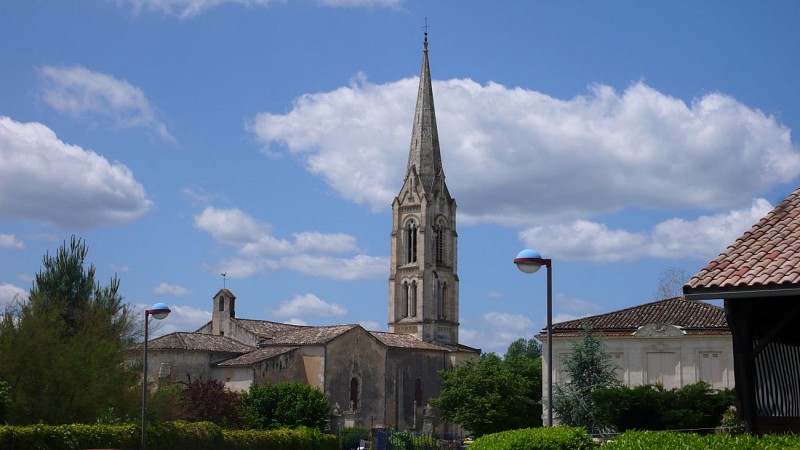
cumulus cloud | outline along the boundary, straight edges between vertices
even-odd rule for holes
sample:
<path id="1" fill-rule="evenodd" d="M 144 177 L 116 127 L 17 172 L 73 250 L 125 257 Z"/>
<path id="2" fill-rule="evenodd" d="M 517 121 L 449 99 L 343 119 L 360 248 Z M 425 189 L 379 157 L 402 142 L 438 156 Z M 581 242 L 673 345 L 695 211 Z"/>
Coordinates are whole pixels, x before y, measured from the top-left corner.
<path id="1" fill-rule="evenodd" d="M 153 131 L 161 139 L 174 143 L 175 139 L 169 132 L 165 124 L 158 120 L 155 110 L 140 89 L 123 80 L 119 80 L 109 75 L 92 71 L 80 66 L 43 66 L 39 70 L 42 87 L 42 97 L 45 103 L 57 111 L 66 113 L 77 119 L 94 120 L 109 120 L 117 126 L 127 128 L 143 128 Z"/>
<path id="2" fill-rule="evenodd" d="M 212 317 L 211 312 L 183 305 L 169 305 L 171 311 L 168 320 L 152 320 L 150 323 L 150 334 L 151 338 L 160 336 L 174 332 L 180 332 L 195 331 L 210 321 Z M 132 306 L 137 315 L 141 315 L 145 309 L 149 309 L 151 305 L 139 303 Z"/>
<path id="3" fill-rule="evenodd" d="M 12 304 L 16 301 L 25 302 L 28 300 L 28 291 L 8 283 L 2 283 L 0 286 L 0 311 L 4 308 Z"/>
<path id="4" fill-rule="evenodd" d="M 288 0 L 117 0 L 117 4 L 129 4 L 135 13 L 146 12 L 153 12 L 185 19 L 202 14 L 214 8 L 227 4 L 235 4 L 247 7 L 258 7 L 265 8 L 275 3 L 284 3 Z M 320 5 L 332 7 L 398 7 L 403 0 L 317 0 Z"/>
<path id="5" fill-rule="evenodd" d="M 21 123 L 0 115 L 0 210 L 0 214 L 6 218 L 31 219 L 54 224 L 63 227 L 75 227 L 84 228 L 111 223 L 126 223 L 137 219 L 148 211 L 152 202 L 148 200 L 143 186 L 135 180 L 129 168 L 117 162 L 112 163 L 94 152 L 62 142 L 51 129 L 39 123 Z"/>
<path id="6" fill-rule="evenodd" d="M 0 234 L 0 248 L 13 249 L 20 250 L 24 249 L 24 243 L 18 239 L 12 234 Z"/>
<path id="7" fill-rule="evenodd" d="M 303 294 L 296 297 L 288 301 L 281 304 L 279 308 L 268 312 L 271 314 L 280 317 L 314 316 L 321 317 L 331 317 L 342 316 L 347 313 L 347 309 L 340 305 L 333 303 L 328 303 L 313 294 Z"/>
<path id="8" fill-rule="evenodd" d="M 154 288 L 153 293 L 158 294 L 164 295 L 179 296 L 184 296 L 189 295 L 193 292 L 189 289 L 178 285 L 163 282 Z"/>
<path id="9" fill-rule="evenodd" d="M 262 272 L 283 269 L 290 270 L 311 275 L 341 280 L 372 279 L 379 279 L 385 275 L 389 265 L 387 258 L 366 255 L 358 246 L 355 237 L 341 233 L 323 233 L 311 231 L 294 233 L 291 240 L 276 237 L 270 224 L 257 220 L 248 214 L 236 208 L 223 209 L 208 207 L 194 217 L 195 227 L 210 234 L 213 239 L 234 248 L 238 255 L 221 261 L 217 269 L 225 272 L 232 278 L 246 278 Z"/>
<path id="10" fill-rule="evenodd" d="M 704 261 L 712 259 L 773 208 L 765 199 L 757 199 L 747 208 L 700 217 L 695 220 L 671 219 L 658 224 L 652 230 L 644 232 L 633 232 L 617 229 L 610 229 L 605 225 L 584 220 L 578 220 L 570 223 L 531 227 L 520 232 L 519 237 L 527 246 L 535 247 L 545 253 L 565 260 L 603 262 L 631 261 L 646 257 L 677 259 L 694 259 Z"/>
<path id="11" fill-rule="evenodd" d="M 778 183 L 787 182 L 800 175 L 800 153 L 791 143 L 790 130 L 771 117 L 722 93 L 711 93 L 688 102 L 666 95 L 639 81 L 620 92 L 606 85 L 592 85 L 587 93 L 564 101 L 539 92 L 492 83 L 481 85 L 465 78 L 434 82 L 441 149 L 450 190 L 459 203 L 459 219 L 464 223 L 484 222 L 512 226 L 569 221 L 611 213 L 630 207 L 667 210 L 698 208 L 741 208 L 743 199 L 752 199 Z M 285 149 L 302 159 L 306 169 L 322 178 L 343 198 L 384 212 L 401 186 L 396 167 L 405 167 L 418 77 L 382 84 L 372 84 L 361 74 L 348 87 L 299 97 L 286 114 L 260 113 L 247 126 L 271 153 Z M 364 162 L 353 166 L 353 159 Z"/>

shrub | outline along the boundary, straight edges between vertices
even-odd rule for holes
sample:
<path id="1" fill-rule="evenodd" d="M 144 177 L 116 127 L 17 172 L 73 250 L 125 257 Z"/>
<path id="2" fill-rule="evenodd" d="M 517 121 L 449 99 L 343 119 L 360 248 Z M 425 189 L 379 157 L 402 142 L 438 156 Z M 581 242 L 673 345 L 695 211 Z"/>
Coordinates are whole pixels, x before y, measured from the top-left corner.
<path id="1" fill-rule="evenodd" d="M 368 428 L 356 427 L 348 427 L 346 428 L 342 428 L 339 434 L 340 449 L 349 450 L 357 448 L 361 440 L 368 440 L 370 433 Z"/>
<path id="2" fill-rule="evenodd" d="M 469 446 L 469 450 L 526 450 L 530 449 L 545 450 L 588 450 L 596 447 L 584 428 L 578 427 L 557 426 L 550 428 L 537 428 L 506 431 L 482 436 Z"/>
<path id="3" fill-rule="evenodd" d="M 660 385 L 647 385 L 632 387 L 621 386 L 596 390 L 592 394 L 596 414 L 619 431 L 634 430 L 660 430 L 711 429 L 719 425 L 720 418 L 734 400 L 733 390 L 714 391 L 707 383 L 701 382 L 677 389 L 666 390 Z"/>
<path id="4" fill-rule="evenodd" d="M 735 435 L 725 434 L 718 434 L 700 435 L 693 433 L 683 433 L 667 431 L 628 431 L 611 441 L 607 442 L 601 446 L 603 450 L 680 449 L 731 450 L 745 450 L 800 449 L 800 435 L 765 435 L 760 437 L 746 434 Z"/>
<path id="5" fill-rule="evenodd" d="M 323 431 L 329 416 L 329 404 L 326 396 L 320 389 L 301 383 L 291 383 L 285 382 L 276 384 L 266 383 L 260 386 L 253 384 L 244 398 L 245 415 L 247 423 L 254 428 L 273 429 L 287 427 L 291 428 L 303 426 L 314 428 Z"/>

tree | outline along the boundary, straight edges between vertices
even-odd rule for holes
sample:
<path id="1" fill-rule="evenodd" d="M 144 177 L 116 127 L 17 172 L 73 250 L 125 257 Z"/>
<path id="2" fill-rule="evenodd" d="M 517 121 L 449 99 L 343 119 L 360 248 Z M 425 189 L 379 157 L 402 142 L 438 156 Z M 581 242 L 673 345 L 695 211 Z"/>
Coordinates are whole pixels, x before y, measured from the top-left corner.
<path id="1" fill-rule="evenodd" d="M 564 425 L 585 427 L 592 433 L 601 432 L 607 427 L 595 410 L 591 394 L 597 389 L 615 386 L 617 382 L 615 371 L 615 367 L 610 355 L 606 353 L 604 343 L 592 334 L 590 326 L 586 323 L 582 338 L 573 344 L 571 353 L 562 359 L 567 376 L 567 382 L 555 385 L 553 396 L 553 411 Z"/>
<path id="2" fill-rule="evenodd" d="M 209 421 L 225 427 L 240 427 L 243 423 L 242 415 L 243 411 L 242 395 L 228 390 L 223 383 L 217 380 L 207 380 L 197 379 L 190 382 L 186 388 L 180 392 L 186 406 L 185 418 L 190 421 Z"/>
<path id="3" fill-rule="evenodd" d="M 135 321 L 119 293 L 119 281 L 115 276 L 106 287 L 96 282 L 94 265 L 85 266 L 88 249 L 82 240 L 74 236 L 52 256 L 48 252 L 43 259 L 43 268 L 36 274 L 28 301 L 18 302 L 6 309 L 0 328 L 0 377 L 10 384 L 11 400 L 8 416 L 9 423 L 46 423 L 93 422 L 112 406 L 122 411 L 135 410 L 139 398 L 134 388 L 139 377 L 124 366 L 124 352 L 133 342 L 136 330 Z"/>
<path id="4" fill-rule="evenodd" d="M 324 431 L 326 423 L 329 417 L 329 404 L 326 396 L 320 389 L 301 383 L 295 383 L 285 382 L 273 384 L 267 382 L 260 386 L 253 384 L 244 399 L 245 417 L 248 424 L 254 428 L 272 429 L 284 427 L 289 427 L 293 428 L 303 426 Z"/>
<path id="5" fill-rule="evenodd" d="M 541 426 L 541 346 L 534 340 L 519 339 L 511 345 L 504 359 L 493 353 L 483 354 L 479 359 L 470 361 L 455 369 L 440 372 L 442 379 L 442 389 L 439 397 L 431 399 L 431 403 L 441 411 L 443 420 L 461 424 L 477 436 L 505 430 Z"/>
<path id="6" fill-rule="evenodd" d="M 675 267 L 670 267 L 664 271 L 659 280 L 658 287 L 655 294 L 657 300 L 683 296 L 682 286 L 690 280 L 690 275 L 683 269 Z"/>

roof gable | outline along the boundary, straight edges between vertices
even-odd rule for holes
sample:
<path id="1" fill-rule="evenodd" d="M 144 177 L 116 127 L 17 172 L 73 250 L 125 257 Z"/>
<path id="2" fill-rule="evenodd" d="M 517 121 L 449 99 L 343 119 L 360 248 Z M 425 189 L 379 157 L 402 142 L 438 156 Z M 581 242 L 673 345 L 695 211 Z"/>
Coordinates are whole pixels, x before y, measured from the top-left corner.
<path id="1" fill-rule="evenodd" d="M 797 189 L 697 274 L 684 287 L 684 292 L 691 298 L 712 298 L 710 295 L 702 296 L 704 292 L 746 291 L 764 289 L 800 289 L 800 189 Z M 726 298 L 718 296 L 713 298 Z"/>

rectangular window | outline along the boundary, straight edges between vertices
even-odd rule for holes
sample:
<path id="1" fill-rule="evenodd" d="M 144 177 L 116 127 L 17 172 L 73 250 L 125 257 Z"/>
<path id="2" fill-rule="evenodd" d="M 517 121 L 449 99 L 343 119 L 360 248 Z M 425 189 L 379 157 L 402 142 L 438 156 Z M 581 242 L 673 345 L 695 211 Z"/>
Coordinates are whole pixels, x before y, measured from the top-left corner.
<path id="1" fill-rule="evenodd" d="M 649 352 L 647 355 L 646 365 L 647 375 L 647 383 L 652 384 L 661 383 L 666 390 L 678 387 L 677 369 L 678 365 L 675 352 Z"/>
<path id="2" fill-rule="evenodd" d="M 714 388 L 722 388 L 726 387 L 723 381 L 723 370 L 720 352 L 700 352 L 699 357 L 699 379 L 709 384 Z"/>

